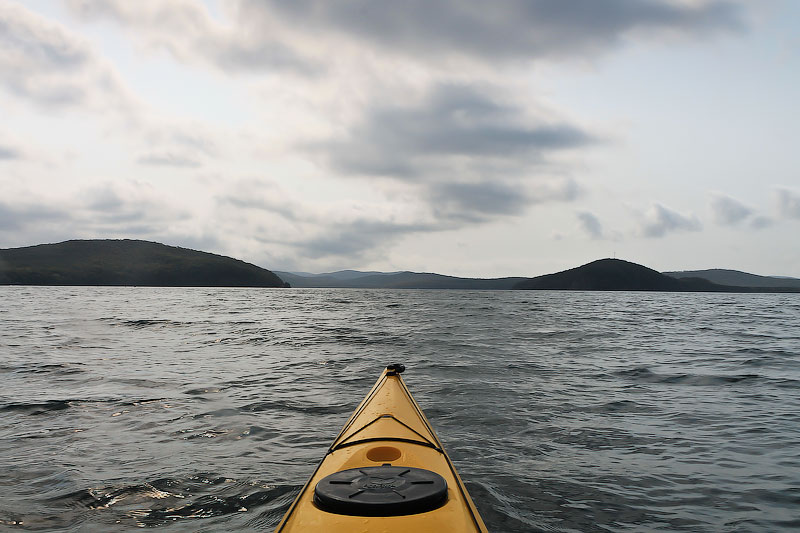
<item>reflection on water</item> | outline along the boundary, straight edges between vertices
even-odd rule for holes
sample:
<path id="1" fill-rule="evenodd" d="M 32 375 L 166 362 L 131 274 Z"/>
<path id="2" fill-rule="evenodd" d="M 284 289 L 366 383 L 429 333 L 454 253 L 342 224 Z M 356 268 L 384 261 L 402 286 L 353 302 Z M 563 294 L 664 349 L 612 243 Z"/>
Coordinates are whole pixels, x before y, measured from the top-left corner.
<path id="1" fill-rule="evenodd" d="M 407 364 L 406 380 L 447 447 L 491 531 L 793 531 L 800 527 L 800 299 L 795 295 L 434 291 L 0 287 L 0 488 L 0 529 L 40 531 L 122 531 L 169 525 L 170 531 L 272 531 L 334 436 L 388 361 Z"/>

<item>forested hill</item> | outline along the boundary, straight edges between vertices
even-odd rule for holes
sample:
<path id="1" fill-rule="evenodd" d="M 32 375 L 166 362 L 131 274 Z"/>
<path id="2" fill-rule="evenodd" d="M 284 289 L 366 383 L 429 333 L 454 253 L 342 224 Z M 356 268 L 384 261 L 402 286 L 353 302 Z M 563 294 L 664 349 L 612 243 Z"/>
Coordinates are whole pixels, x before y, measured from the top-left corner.
<path id="1" fill-rule="evenodd" d="M 47 244 L 18 248 L 0 249 L 0 285 L 45 285 L 134 286 L 282 287 L 285 283 L 272 272 L 252 264 L 228 257 L 146 241 L 125 239 L 121 240 L 72 240 L 54 244 Z"/>
<path id="2" fill-rule="evenodd" d="M 800 292 L 800 288 L 782 287 L 745 287 L 716 284 L 708 280 L 697 277 L 690 277 L 678 279 L 637 264 L 617 259 L 601 259 L 579 267 L 552 274 L 531 278 L 515 285 L 514 289 L 563 290 L 647 291 L 678 292 Z"/>

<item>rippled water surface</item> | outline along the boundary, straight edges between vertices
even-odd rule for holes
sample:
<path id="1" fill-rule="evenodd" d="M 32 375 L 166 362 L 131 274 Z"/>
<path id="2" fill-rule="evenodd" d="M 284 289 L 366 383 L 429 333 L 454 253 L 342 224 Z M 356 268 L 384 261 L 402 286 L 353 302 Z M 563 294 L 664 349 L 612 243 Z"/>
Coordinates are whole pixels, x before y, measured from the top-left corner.
<path id="1" fill-rule="evenodd" d="M 570 531 L 796 531 L 800 526 L 800 295 L 435 291 L 0 287 L 0 531 L 132 531 L 144 527 L 173 531 L 272 531 L 344 422 L 388 362 L 405 362 L 407 383 L 441 437 L 491 532 Z"/>

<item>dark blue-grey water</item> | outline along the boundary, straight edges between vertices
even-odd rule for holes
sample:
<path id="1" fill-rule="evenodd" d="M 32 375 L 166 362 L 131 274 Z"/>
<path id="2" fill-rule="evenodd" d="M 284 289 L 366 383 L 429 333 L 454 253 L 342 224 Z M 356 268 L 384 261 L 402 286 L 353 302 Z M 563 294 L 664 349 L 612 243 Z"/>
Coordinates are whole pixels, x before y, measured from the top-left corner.
<path id="1" fill-rule="evenodd" d="M 797 295 L 529 292 L 0 287 L 0 531 L 132 531 L 142 527 L 171 531 L 271 531 L 343 423 L 388 362 L 405 362 L 407 383 L 441 437 L 492 532 L 689 531 L 793 532 L 800 528 L 800 299 Z"/>

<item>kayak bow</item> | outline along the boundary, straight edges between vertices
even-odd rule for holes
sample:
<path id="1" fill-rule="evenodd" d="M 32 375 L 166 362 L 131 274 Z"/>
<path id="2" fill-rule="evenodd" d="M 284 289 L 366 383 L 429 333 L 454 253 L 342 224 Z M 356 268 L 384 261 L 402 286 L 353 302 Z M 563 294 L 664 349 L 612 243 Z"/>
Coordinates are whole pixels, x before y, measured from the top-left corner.
<path id="1" fill-rule="evenodd" d="M 459 532 L 488 532 L 452 463 L 419 406 L 410 394 L 400 374 L 404 369 L 403 365 L 395 364 L 388 366 L 345 425 L 277 528 L 275 533 L 322 531 L 330 533 Z"/>

